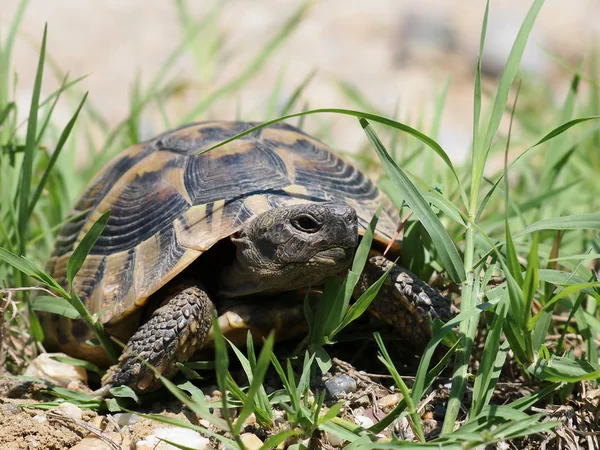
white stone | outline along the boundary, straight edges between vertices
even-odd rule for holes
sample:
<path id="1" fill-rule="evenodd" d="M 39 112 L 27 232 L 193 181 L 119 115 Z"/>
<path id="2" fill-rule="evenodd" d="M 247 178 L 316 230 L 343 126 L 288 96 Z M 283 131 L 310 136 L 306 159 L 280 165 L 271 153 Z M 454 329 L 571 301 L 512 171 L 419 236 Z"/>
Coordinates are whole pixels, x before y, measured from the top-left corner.
<path id="1" fill-rule="evenodd" d="M 82 420 L 83 411 L 77 406 L 69 402 L 62 402 L 56 409 L 59 413 L 63 415 L 72 419 L 78 420 Z"/>
<path id="2" fill-rule="evenodd" d="M 133 425 L 140 421 L 141 417 L 138 415 L 134 413 L 118 413 L 113 415 L 114 418 L 117 423 L 120 427 L 129 426 Z"/>
<path id="3" fill-rule="evenodd" d="M 33 359 L 23 375 L 38 378 L 56 385 L 66 388 L 71 382 L 76 381 L 87 384 L 87 373 L 84 368 L 60 362 L 52 359 L 52 356 L 68 356 L 62 353 L 44 353 Z"/>
<path id="4" fill-rule="evenodd" d="M 153 430 L 152 434 L 148 436 L 144 439 L 136 443 L 136 450 L 178 450 L 178 448 L 161 440 L 165 439 L 174 443 L 199 450 L 207 449 L 209 444 L 209 439 L 202 436 L 197 432 L 192 430 L 178 427 L 169 427 L 167 428 L 158 428 Z"/>
<path id="5" fill-rule="evenodd" d="M 357 424 L 366 429 L 374 425 L 374 423 L 372 419 L 366 416 L 360 415 L 354 417 Z"/>
<path id="6" fill-rule="evenodd" d="M 43 415 L 38 414 L 38 415 L 33 416 L 33 420 L 41 424 L 47 422 L 47 418 Z"/>
<path id="7" fill-rule="evenodd" d="M 257 450 L 263 446 L 263 444 L 262 440 L 255 435 L 251 433 L 245 433 L 240 436 L 240 437 L 242 441 L 248 450 Z"/>
<path id="8" fill-rule="evenodd" d="M 333 433 L 326 431 L 325 430 L 325 435 L 327 439 L 327 440 L 332 446 L 337 447 L 341 447 L 346 441 L 346 440 Z"/>

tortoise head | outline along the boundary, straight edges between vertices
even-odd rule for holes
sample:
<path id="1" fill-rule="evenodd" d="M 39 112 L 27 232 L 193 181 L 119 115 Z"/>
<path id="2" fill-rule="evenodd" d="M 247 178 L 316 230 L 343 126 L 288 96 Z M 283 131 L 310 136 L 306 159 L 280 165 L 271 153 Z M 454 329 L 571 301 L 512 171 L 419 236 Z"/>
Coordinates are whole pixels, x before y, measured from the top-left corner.
<path id="1" fill-rule="evenodd" d="M 235 262 L 223 271 L 220 278 L 220 290 L 223 295 L 233 297 L 262 292 L 268 293 L 287 291 L 318 284 L 326 278 L 343 270 L 350 264 L 358 241 L 358 231 L 357 216 L 354 209 L 344 203 L 310 203 L 297 205 L 283 206 L 266 211 L 248 223 L 231 238 L 237 249 Z"/>

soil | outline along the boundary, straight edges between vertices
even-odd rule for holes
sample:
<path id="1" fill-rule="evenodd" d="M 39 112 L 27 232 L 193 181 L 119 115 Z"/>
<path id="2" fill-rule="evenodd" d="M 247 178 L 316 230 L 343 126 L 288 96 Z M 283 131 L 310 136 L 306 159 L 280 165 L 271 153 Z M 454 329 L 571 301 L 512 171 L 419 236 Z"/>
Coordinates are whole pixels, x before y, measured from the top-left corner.
<path id="1" fill-rule="evenodd" d="M 103 449 L 135 449 L 135 443 L 147 437 L 157 428 L 164 428 L 168 425 L 136 416 L 127 423 L 116 415 L 83 410 L 81 420 L 68 417 L 56 408 L 45 410 L 35 408 L 36 403 L 48 400 L 44 385 L 5 379 L 0 385 L 0 448 L 4 450 L 21 449 L 44 449 L 54 450 L 69 449 L 87 437 L 84 448 L 93 441 Z M 505 443 L 503 448 L 521 450 L 570 448 L 598 448 L 598 430 L 600 426 L 600 390 L 594 389 L 588 383 L 581 383 L 561 405 L 546 404 L 531 409 L 528 413 L 543 412 L 549 417 L 545 420 L 555 420 L 559 423 L 554 433 L 530 436 L 524 439 Z M 326 402 L 328 408 L 339 401 L 344 404 L 338 415 L 351 422 L 358 423 L 365 420 L 376 423 L 392 410 L 401 397 L 392 387 L 393 381 L 389 376 L 360 370 L 342 359 L 334 358 L 332 373 L 348 375 L 357 381 L 357 391 Z M 426 436 L 431 439 L 439 435 L 449 393 L 447 388 L 449 380 L 441 378 L 418 408 Z M 165 392 L 156 397 L 146 399 L 145 403 L 134 408 L 140 412 L 158 414 L 210 427 L 175 400 L 164 401 Z M 504 404 L 532 393 L 535 389 L 527 385 L 524 380 L 510 381 L 501 379 L 494 396 L 494 404 Z M 388 443 L 393 433 L 401 439 L 410 440 L 414 437 L 406 420 L 384 429 L 376 439 Z M 310 440 L 310 448 L 321 448 L 331 450 L 342 448 L 343 444 L 334 440 L 328 434 L 316 432 Z M 255 434 L 264 442 L 270 432 L 260 428 L 255 419 L 249 420 L 242 431 Z M 208 402 L 217 401 L 221 394 L 210 385 L 203 388 Z M 275 432 L 286 426 L 283 410 L 278 412 L 280 419 L 276 423 Z M 275 389 L 276 377 L 271 374 L 266 379 L 267 389 Z M 217 442 L 211 440 L 210 448 L 221 448 Z M 233 367 L 232 376 L 239 378 L 239 372 Z M 319 383 L 315 382 L 311 388 L 317 392 Z M 555 403 L 561 403 L 558 394 Z"/>

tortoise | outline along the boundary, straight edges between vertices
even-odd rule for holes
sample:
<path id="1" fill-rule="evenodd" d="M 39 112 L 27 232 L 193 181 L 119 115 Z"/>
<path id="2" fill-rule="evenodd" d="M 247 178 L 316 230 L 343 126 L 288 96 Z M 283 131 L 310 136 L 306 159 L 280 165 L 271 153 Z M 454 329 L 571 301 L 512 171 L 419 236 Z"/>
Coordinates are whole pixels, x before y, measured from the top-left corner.
<path id="1" fill-rule="evenodd" d="M 177 372 L 176 362 L 184 362 L 208 340 L 212 310 L 217 308 L 222 329 L 253 329 L 259 334 L 275 328 L 279 337 L 292 333 L 303 307 L 287 317 L 280 312 L 294 309 L 284 293 L 304 292 L 310 286 L 321 286 L 326 278 L 347 270 L 360 238 L 380 204 L 384 205 L 374 235 L 371 254 L 354 294 L 359 296 L 393 264 L 381 251 L 391 242 L 390 258 L 398 258 L 401 243 L 395 239 L 398 219 L 388 199 L 368 176 L 335 154 L 329 147 L 297 128 L 284 123 L 271 124 L 205 153 L 200 152 L 251 128 L 258 123 L 214 121 L 187 125 L 128 148 L 116 156 L 90 183 L 59 234 L 47 266 L 50 274 L 65 287 L 67 260 L 90 227 L 108 209 L 111 213 L 106 226 L 75 278 L 73 288 L 91 313 L 97 314 L 109 334 L 128 343 L 118 362 L 103 379 L 103 389 L 125 384 L 142 393 L 160 388 L 160 381 L 139 358 L 144 358 L 168 378 Z M 413 346 L 427 341 L 430 332 L 428 315 L 448 319 L 450 307 L 446 298 L 397 264 L 369 308 L 375 316 L 389 323 Z M 102 348 L 89 341 L 94 337 L 84 322 L 57 315 L 42 316 L 48 349 L 58 350 L 103 366 L 110 363 Z"/>

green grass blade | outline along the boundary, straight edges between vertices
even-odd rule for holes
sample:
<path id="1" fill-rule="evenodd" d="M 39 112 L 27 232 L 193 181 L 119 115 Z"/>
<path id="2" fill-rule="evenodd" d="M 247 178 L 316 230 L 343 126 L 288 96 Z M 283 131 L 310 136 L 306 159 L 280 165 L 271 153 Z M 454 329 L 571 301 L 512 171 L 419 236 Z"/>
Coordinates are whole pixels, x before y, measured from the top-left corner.
<path id="1" fill-rule="evenodd" d="M 233 433 L 239 433 L 244 422 L 249 416 L 252 413 L 259 390 L 262 386 L 263 381 L 270 363 L 271 356 L 273 352 L 274 336 L 273 332 L 271 332 L 265 341 L 262 348 L 255 368 L 253 372 L 253 377 L 249 388 L 247 392 L 247 399 L 242 408 L 235 423 Z"/>
<path id="2" fill-rule="evenodd" d="M 545 160 L 542 169 L 539 190 L 543 192 L 553 186 L 556 176 L 553 172 L 552 168 L 556 166 L 559 160 L 563 159 L 565 148 L 565 135 L 558 136 L 552 139 L 545 154 Z M 561 113 L 560 123 L 565 123 L 571 119 L 575 108 L 575 99 L 577 94 L 580 78 L 577 72 L 573 78 L 564 104 Z"/>
<path id="3" fill-rule="evenodd" d="M 416 407 L 409 390 L 394 365 L 390 357 L 379 333 L 375 333 L 374 336 L 379 348 L 381 352 L 379 356 L 380 361 L 384 364 L 387 369 L 392 376 L 396 385 L 400 391 L 407 404 L 411 421 L 411 426 L 417 438 L 421 442 L 425 442 L 425 439 L 422 428 L 421 419 L 416 410 Z"/>
<path id="4" fill-rule="evenodd" d="M 593 120 L 597 120 L 600 119 L 600 114 L 595 116 L 591 116 L 574 119 L 562 124 L 551 131 L 533 145 L 530 149 L 548 141 L 563 133 L 574 126 L 578 124 Z"/>
<path id="5" fill-rule="evenodd" d="M 212 326 L 214 333 L 215 357 L 215 370 L 218 388 L 223 393 L 222 400 L 223 417 L 227 423 L 227 428 L 229 431 L 233 431 L 233 426 L 231 413 L 229 410 L 229 406 L 226 393 L 227 391 L 227 378 L 229 362 L 227 349 L 224 338 L 219 327 L 217 316 L 214 310 L 211 315 L 212 319 Z M 239 441 L 239 434 L 235 440 Z"/>
<path id="6" fill-rule="evenodd" d="M 503 364 L 498 364 L 498 358 L 506 359 L 506 351 L 500 351 L 500 340 L 503 328 L 504 322 L 507 316 L 509 303 L 503 300 L 496 308 L 494 312 L 493 320 L 486 339 L 479 367 L 475 379 L 473 389 L 473 402 L 468 414 L 468 418 L 474 417 L 480 414 L 484 407 L 488 405 L 489 400 L 498 380 L 499 371 Z"/>
<path id="7" fill-rule="evenodd" d="M 67 278 L 71 286 L 76 275 L 84 263 L 85 259 L 104 230 L 110 215 L 110 210 L 106 210 L 92 226 L 74 250 L 67 263 Z"/>
<path id="8" fill-rule="evenodd" d="M 81 317 L 79 313 L 66 299 L 49 296 L 39 296 L 34 299 L 32 304 L 33 310 L 46 312 L 63 316 L 73 319 L 77 319 Z"/>
<path id="9" fill-rule="evenodd" d="M 545 219 L 535 222 L 524 229 L 514 234 L 513 237 L 517 238 L 533 232 L 545 230 L 578 230 L 600 229 L 600 213 L 589 213 L 587 214 L 579 214 L 560 217 L 556 217 Z"/>
<path id="10" fill-rule="evenodd" d="M 59 90 L 59 95 L 57 95 L 52 103 L 49 108 L 43 121 L 42 120 L 42 125 L 39 129 L 38 136 L 35 142 L 35 147 L 37 148 L 39 147 L 44 136 L 47 128 L 50 122 L 50 120 L 53 115 L 54 110 L 60 98 L 60 94 L 64 91 L 67 81 L 68 77 L 68 73 L 64 77 Z M 41 109 L 42 105 L 40 104 L 37 108 Z"/>
<path id="11" fill-rule="evenodd" d="M 67 292 L 62 289 L 51 276 L 41 270 L 34 264 L 25 257 L 18 256 L 7 250 L 0 247 L 0 260 L 2 260 L 26 275 L 33 278 L 59 293 L 63 297 L 68 298 Z"/>
<path id="12" fill-rule="evenodd" d="M 32 182 L 32 177 L 35 147 L 35 143 L 37 139 L 37 128 L 38 110 L 43 74 L 45 54 L 46 50 L 47 27 L 45 25 L 40 51 L 37 69 L 34 84 L 29 114 L 28 124 L 26 137 L 25 152 L 22 165 L 18 209 L 18 223 L 19 251 L 23 256 L 25 252 L 27 235 L 30 191 Z"/>
<path id="13" fill-rule="evenodd" d="M 77 108 L 74 114 L 63 130 L 60 136 L 55 149 L 51 156 L 49 161 L 39 182 L 36 190 L 30 202 L 28 214 L 31 215 L 45 187 L 49 176 L 68 138 L 82 108 L 87 98 L 88 93 L 86 93 Z"/>
<path id="14" fill-rule="evenodd" d="M 447 271 L 451 279 L 457 283 L 464 281 L 466 277 L 462 260 L 450 236 L 421 194 L 391 157 L 371 127 L 365 119 L 360 119 L 361 124 L 378 155 L 386 172 L 402 195 L 408 205 L 427 231 L 439 255 L 440 263 Z"/>
<path id="15" fill-rule="evenodd" d="M 543 0 L 534 0 L 521 26 L 517 36 L 514 42 L 507 60 L 501 77 L 487 128 L 480 144 L 475 150 L 472 176 L 471 207 L 474 208 L 475 203 L 474 198 L 478 193 L 481 180 L 493 139 L 498 129 L 503 116 L 512 84 L 517 74 L 522 56 L 530 33 L 532 29 L 538 14 L 544 2 Z"/>
<path id="16" fill-rule="evenodd" d="M 372 285 L 368 287 L 365 291 L 353 304 L 345 315 L 341 323 L 332 333 L 334 336 L 363 314 L 377 295 L 381 287 L 389 275 L 391 271 L 395 266 L 391 265 L 385 273 Z"/>
<path id="17" fill-rule="evenodd" d="M 576 360 L 566 357 L 559 357 L 553 355 L 549 361 L 541 358 L 534 364 L 529 367 L 528 371 L 537 378 L 544 381 L 559 382 L 567 382 L 572 383 L 587 380 L 600 380 L 600 366 L 583 360 Z"/>
<path id="18" fill-rule="evenodd" d="M 479 149 L 479 143 L 480 116 L 481 112 L 481 76 L 483 52 L 485 43 L 489 12 L 489 0 L 487 0 L 486 3 L 480 37 L 479 50 L 475 75 L 474 98 L 473 130 L 473 140 L 472 144 L 474 149 Z M 475 151 L 472 155 L 476 155 Z"/>

